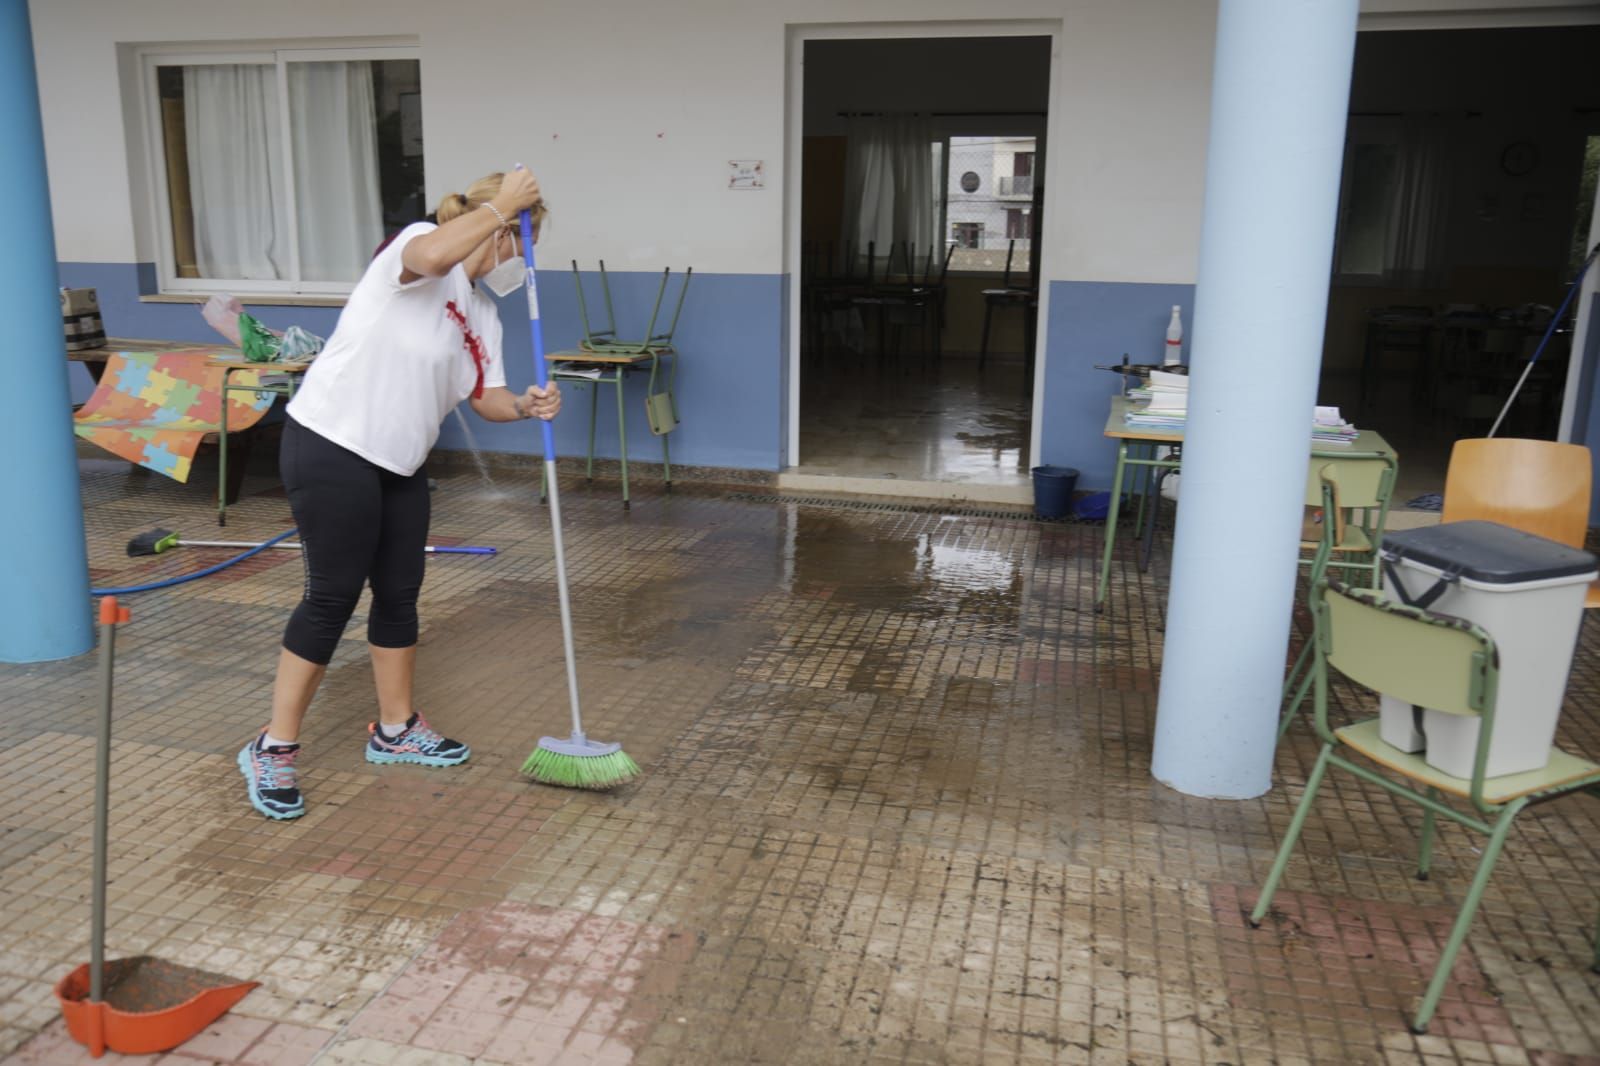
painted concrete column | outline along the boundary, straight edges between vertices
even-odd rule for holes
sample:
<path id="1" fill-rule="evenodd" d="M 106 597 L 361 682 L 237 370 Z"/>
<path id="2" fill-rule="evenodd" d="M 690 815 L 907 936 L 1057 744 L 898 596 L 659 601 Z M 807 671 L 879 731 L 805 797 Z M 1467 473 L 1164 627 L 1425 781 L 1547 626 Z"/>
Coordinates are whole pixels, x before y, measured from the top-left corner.
<path id="1" fill-rule="evenodd" d="M 1220 0 L 1191 362 L 1192 380 L 1152 768 L 1155 778 L 1191 796 L 1246 799 L 1268 790 L 1291 611 L 1312 420 L 1323 337 L 1359 0 Z"/>
<path id="2" fill-rule="evenodd" d="M 4 383 L 0 390 L 0 507 L 6 511 L 0 526 L 0 662 L 27 662 L 63 658 L 87 652 L 93 645 L 87 561 L 57 279 L 57 267 L 31 31 L 27 0 L 0 0 L 0 201 L 7 213 L 7 250 L 0 258 L 0 322 L 5 323 Z M 97 205 L 83 204 L 80 210 L 95 212 Z"/>

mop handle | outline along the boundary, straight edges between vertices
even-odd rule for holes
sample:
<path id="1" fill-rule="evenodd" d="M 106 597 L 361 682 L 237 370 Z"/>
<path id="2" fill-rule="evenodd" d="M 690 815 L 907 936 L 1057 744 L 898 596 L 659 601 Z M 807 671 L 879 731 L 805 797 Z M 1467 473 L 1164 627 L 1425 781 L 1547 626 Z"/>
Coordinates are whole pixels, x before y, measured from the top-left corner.
<path id="1" fill-rule="evenodd" d="M 93 856 L 91 923 L 90 1002 L 100 1002 L 103 998 L 103 978 L 106 913 L 109 787 L 115 626 L 130 619 L 129 609 L 119 607 L 115 596 L 105 596 L 100 602 L 101 652 L 99 670 L 101 701 L 97 740 Z"/>
<path id="2" fill-rule="evenodd" d="M 565 561 L 553 428 L 550 421 L 541 419 L 545 463 L 563 638 L 563 646 L 569 693 L 573 738 L 581 740 L 583 736 L 570 601 Z M 532 345 L 537 383 L 542 389 L 548 385 L 548 371 L 544 350 L 537 292 L 536 269 L 531 213 L 526 209 L 520 212 L 520 225 L 526 265 L 526 285 Z"/>
<path id="3" fill-rule="evenodd" d="M 1568 305 L 1579 291 L 1585 274 L 1600 253 L 1600 243 L 1589 251 L 1573 280 L 1563 301 L 1552 316 L 1544 334 L 1488 433 L 1488 438 L 1493 438 L 1519 394 L 1533 367 L 1541 355 L 1551 336 L 1559 324 Z"/>

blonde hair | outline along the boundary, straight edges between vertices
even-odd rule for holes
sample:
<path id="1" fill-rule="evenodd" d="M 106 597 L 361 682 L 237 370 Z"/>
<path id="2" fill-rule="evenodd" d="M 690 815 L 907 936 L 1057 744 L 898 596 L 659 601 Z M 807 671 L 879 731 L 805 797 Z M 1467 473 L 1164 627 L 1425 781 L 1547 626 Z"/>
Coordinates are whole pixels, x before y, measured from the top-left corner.
<path id="1" fill-rule="evenodd" d="M 447 193 L 441 200 L 435 213 L 438 223 L 443 224 L 472 210 L 478 209 L 495 198 L 499 193 L 505 176 L 504 172 L 494 172 L 479 179 L 468 186 L 465 193 Z M 536 228 L 541 224 L 547 213 L 546 205 L 542 201 L 531 209 L 532 221 Z"/>

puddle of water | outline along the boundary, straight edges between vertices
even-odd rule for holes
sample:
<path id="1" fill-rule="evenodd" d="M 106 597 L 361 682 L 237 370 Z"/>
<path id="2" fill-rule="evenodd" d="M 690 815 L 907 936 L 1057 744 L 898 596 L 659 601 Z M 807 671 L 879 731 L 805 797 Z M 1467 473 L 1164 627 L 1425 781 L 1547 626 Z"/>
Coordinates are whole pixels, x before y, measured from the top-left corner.
<path id="1" fill-rule="evenodd" d="M 898 612 L 951 612 L 981 610 L 1009 617 L 1021 603 L 1022 577 L 1014 559 L 1004 552 L 944 543 L 937 532 L 884 537 L 843 517 L 801 510 L 795 516 L 796 527 L 791 552 L 796 584 L 833 587 L 835 596 L 855 606 L 878 606 Z"/>

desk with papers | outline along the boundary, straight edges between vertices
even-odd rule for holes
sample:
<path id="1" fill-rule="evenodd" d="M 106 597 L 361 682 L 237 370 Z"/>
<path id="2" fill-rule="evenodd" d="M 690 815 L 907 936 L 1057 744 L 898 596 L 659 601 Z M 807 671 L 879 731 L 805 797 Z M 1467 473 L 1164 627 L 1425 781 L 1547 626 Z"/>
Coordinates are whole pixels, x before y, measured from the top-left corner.
<path id="1" fill-rule="evenodd" d="M 1151 504 L 1145 497 L 1156 488 L 1154 474 L 1180 469 L 1184 431 L 1184 411 L 1179 411 L 1175 420 L 1154 421 L 1142 417 L 1143 405 L 1121 395 L 1112 397 L 1103 435 L 1117 442 L 1117 460 L 1109 500 L 1102 560 L 1095 596 L 1096 610 L 1102 609 L 1108 588 L 1123 490 L 1129 468 L 1148 477 L 1140 492 L 1140 524 L 1142 528 L 1145 508 Z M 1317 408 L 1317 423 L 1308 441 L 1308 457 L 1338 458 L 1352 452 L 1394 451 L 1376 431 L 1356 429 L 1339 419 L 1335 408 Z M 1153 536 L 1153 521 L 1143 536 Z"/>

